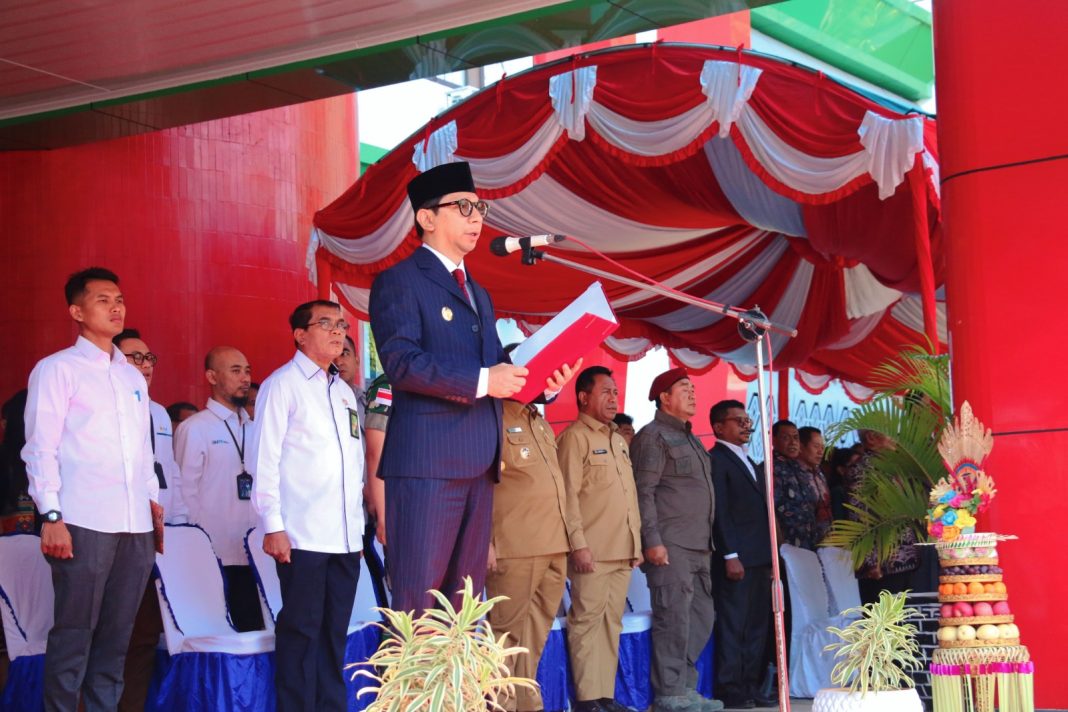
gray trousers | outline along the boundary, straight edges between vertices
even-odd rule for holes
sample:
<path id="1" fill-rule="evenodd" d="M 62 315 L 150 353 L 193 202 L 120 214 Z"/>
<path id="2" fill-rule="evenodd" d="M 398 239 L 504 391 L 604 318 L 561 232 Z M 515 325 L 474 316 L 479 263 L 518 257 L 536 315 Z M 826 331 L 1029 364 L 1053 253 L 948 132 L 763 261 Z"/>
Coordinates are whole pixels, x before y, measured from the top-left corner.
<path id="1" fill-rule="evenodd" d="M 80 691 L 86 712 L 114 712 L 122 694 L 124 661 L 135 617 L 154 563 L 154 539 L 152 533 L 104 533 L 68 524 L 74 558 L 62 560 L 46 557 L 51 567 L 55 595 L 54 622 L 48 636 L 43 685 L 45 712 L 76 712 Z"/>
<path id="2" fill-rule="evenodd" d="M 667 544 L 669 565 L 664 566 L 643 565 L 650 591 L 652 614 L 651 636 L 652 650 L 651 680 L 656 697 L 680 696 L 697 687 L 696 661 L 709 641 L 713 628 L 715 613 L 711 581 L 709 552 L 691 550 Z"/>

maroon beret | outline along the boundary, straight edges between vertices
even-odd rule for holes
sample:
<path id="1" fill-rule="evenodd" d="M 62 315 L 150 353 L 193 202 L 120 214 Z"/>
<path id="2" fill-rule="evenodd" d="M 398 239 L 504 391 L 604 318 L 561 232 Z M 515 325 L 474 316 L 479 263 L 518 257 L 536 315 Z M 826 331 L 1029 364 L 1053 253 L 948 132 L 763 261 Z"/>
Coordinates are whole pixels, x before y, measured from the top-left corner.
<path id="1" fill-rule="evenodd" d="M 668 391 L 674 384 L 681 380 L 689 378 L 689 375 L 684 368 L 680 367 L 664 372 L 655 378 L 650 388 L 649 397 L 649 401 L 656 401 L 661 393 Z"/>

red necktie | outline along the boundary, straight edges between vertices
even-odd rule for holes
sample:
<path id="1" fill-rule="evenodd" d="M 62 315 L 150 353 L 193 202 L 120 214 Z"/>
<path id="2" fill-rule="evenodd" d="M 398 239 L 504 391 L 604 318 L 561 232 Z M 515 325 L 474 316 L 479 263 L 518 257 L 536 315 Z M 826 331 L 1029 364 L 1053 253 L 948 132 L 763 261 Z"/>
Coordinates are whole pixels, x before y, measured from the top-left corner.
<path id="1" fill-rule="evenodd" d="M 465 298 L 470 302 L 471 300 L 465 284 L 465 274 L 464 270 L 459 268 L 451 272 Z"/>

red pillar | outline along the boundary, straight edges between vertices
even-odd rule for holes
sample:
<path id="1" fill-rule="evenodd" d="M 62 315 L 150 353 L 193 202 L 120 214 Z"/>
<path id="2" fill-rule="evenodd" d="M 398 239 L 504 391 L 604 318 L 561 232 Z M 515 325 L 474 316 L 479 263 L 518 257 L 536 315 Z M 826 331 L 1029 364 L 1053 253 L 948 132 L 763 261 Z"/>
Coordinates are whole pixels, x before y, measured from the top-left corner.
<path id="1" fill-rule="evenodd" d="M 1068 145 L 1063 118 L 1068 109 L 1068 86 L 1063 75 L 1068 59 L 1063 30 L 1068 24 L 1068 4 L 1055 0 L 1008 3 L 998 0 L 941 0 L 933 5 L 943 211 L 947 253 L 947 296 L 955 402 L 970 400 L 977 414 L 995 433 L 995 447 L 985 469 L 997 480 L 999 495 L 979 528 L 1021 537 L 999 547 L 1012 609 L 1036 664 L 1036 705 L 1040 708 L 1068 708 L 1068 677 L 1062 673 L 1067 660 L 1062 611 L 1068 583 L 1064 538 L 1065 474 L 1068 470 L 1068 411 L 1059 363 L 1068 349 L 1068 292 L 1064 284 L 1068 253 L 1064 216 L 1063 186 L 1068 185 Z"/>

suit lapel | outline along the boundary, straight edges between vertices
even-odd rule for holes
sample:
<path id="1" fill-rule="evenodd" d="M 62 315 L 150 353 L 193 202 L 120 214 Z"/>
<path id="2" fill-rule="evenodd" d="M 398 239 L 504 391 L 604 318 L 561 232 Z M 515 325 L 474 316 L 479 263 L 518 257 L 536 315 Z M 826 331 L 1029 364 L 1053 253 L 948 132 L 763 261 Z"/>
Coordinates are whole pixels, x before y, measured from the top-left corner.
<path id="1" fill-rule="evenodd" d="M 751 475 L 747 466 L 738 456 L 733 450 L 723 445 L 722 449 L 734 465 L 744 479 L 756 489 L 761 492 L 761 481 L 762 479 L 761 472 L 754 463 L 753 468 L 756 475 L 756 479 Z"/>
<path id="2" fill-rule="evenodd" d="M 419 247 L 414 254 L 417 265 L 421 268 L 427 277 L 453 295 L 469 309 L 473 311 L 470 303 L 461 291 L 455 279 L 436 256 L 429 251 Z"/>

